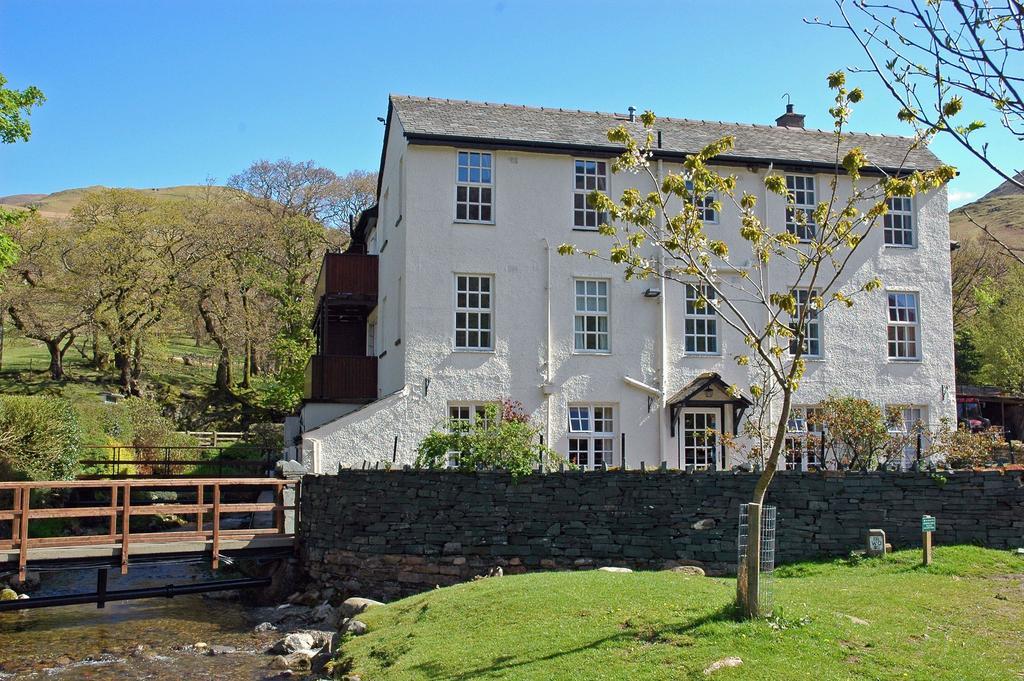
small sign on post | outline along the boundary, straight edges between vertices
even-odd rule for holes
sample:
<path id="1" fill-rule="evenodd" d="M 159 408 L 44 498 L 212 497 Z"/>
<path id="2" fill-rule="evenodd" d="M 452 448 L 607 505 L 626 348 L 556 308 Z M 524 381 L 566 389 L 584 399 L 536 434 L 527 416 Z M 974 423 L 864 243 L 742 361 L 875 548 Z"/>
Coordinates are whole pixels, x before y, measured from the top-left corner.
<path id="1" fill-rule="evenodd" d="M 923 565 L 927 566 L 931 564 L 933 559 L 932 540 L 932 534 L 936 529 L 936 520 L 934 516 L 924 515 L 921 520 L 922 541 L 923 553 Z"/>

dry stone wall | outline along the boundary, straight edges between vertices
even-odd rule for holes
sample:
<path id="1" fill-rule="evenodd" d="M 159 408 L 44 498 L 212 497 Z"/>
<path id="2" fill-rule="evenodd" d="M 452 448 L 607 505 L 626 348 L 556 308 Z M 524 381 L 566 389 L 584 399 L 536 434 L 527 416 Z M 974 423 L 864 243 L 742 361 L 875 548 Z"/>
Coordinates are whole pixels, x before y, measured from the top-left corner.
<path id="1" fill-rule="evenodd" d="M 738 506 L 749 499 L 757 477 L 753 474 L 616 471 L 555 473 L 515 479 L 502 472 L 395 471 L 350 471 L 328 476 L 307 476 L 302 483 L 300 524 L 304 570 L 316 582 L 358 595 L 387 599 L 461 582 L 500 566 L 506 574 L 536 570 L 585 569 L 608 565 L 650 570 L 685 564 L 699 565 L 713 575 L 735 571 Z M 1024 474 L 1017 472 L 908 473 L 781 473 L 772 485 L 767 503 L 777 505 L 777 562 L 843 555 L 863 546 L 866 530 L 881 527 L 896 549 L 920 545 L 920 515 L 937 516 L 936 544 L 969 543 L 1004 549 L 1024 546 Z"/>

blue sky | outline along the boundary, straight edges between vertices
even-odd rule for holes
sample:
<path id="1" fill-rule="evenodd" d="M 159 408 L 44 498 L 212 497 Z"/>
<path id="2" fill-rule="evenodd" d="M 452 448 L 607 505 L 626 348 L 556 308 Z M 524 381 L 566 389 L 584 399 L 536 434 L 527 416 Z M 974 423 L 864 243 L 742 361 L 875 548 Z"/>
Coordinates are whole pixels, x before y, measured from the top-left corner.
<path id="1" fill-rule="evenodd" d="M 632 105 L 664 115 L 770 124 L 782 111 L 786 92 L 812 127 L 829 127 L 826 73 L 864 61 L 858 47 L 843 33 L 802 24 L 803 16 L 834 14 L 832 2 L 690 2 L 518 1 L 346 2 L 263 0 L 0 0 L 0 69 L 15 88 L 35 84 L 44 90 L 49 101 L 32 115 L 33 140 L 0 149 L 0 194 L 39 193 L 90 185 L 149 187 L 201 183 L 209 177 L 220 183 L 258 158 L 312 159 L 341 173 L 357 168 L 377 169 L 383 128 L 375 119 L 385 113 L 388 92 L 620 112 Z M 1000 181 L 950 142 L 937 141 L 932 150 L 962 170 L 950 191 L 955 204 L 982 194 Z M 865 75 L 854 80 L 868 95 L 854 117 L 854 129 L 906 135 L 879 83 Z"/>

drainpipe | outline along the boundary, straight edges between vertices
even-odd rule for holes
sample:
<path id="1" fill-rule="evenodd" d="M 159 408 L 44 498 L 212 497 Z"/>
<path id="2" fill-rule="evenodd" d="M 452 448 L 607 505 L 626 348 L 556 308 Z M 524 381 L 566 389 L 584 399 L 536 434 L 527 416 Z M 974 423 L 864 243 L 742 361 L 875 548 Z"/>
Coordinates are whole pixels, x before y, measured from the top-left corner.
<path id="1" fill-rule="evenodd" d="M 546 334 L 545 338 L 546 354 L 543 391 L 545 400 L 545 443 L 548 447 L 552 447 L 552 389 L 551 385 L 552 375 L 552 340 L 551 317 L 551 250 L 547 238 L 542 238 L 545 250 L 546 269 L 545 276 L 545 318 Z"/>
<path id="2" fill-rule="evenodd" d="M 658 445 L 660 462 L 667 461 L 663 424 L 667 384 L 667 306 L 666 299 L 668 291 L 667 280 L 663 278 L 659 283 L 662 292 L 658 298 L 659 304 L 659 356 L 658 378 L 660 394 L 658 398 Z M 660 185 L 663 178 L 663 160 L 657 159 L 657 178 Z M 659 247 L 658 252 L 659 272 L 664 270 L 664 253 Z M 664 231 L 664 215 L 659 212 L 658 220 L 659 232 Z"/>

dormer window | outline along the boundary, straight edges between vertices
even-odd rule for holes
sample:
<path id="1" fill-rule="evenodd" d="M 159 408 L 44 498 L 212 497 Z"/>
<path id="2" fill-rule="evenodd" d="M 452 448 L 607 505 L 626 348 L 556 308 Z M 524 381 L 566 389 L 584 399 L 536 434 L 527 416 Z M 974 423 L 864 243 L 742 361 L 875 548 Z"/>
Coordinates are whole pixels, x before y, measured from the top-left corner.
<path id="1" fill-rule="evenodd" d="M 493 199 L 492 156 L 489 152 L 459 151 L 457 157 L 456 207 L 455 213 L 456 221 L 462 222 L 493 223 Z"/>

